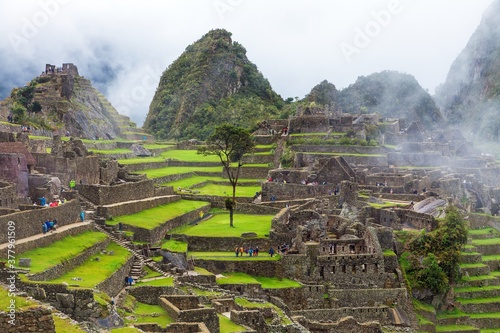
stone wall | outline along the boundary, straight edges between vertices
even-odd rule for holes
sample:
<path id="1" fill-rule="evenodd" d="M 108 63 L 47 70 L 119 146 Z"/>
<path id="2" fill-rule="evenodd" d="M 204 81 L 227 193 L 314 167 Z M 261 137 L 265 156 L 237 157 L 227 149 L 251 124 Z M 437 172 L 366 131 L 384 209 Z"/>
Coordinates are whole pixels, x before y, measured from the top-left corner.
<path id="1" fill-rule="evenodd" d="M 341 157 L 343 157 L 349 164 L 371 166 L 387 166 L 388 164 L 387 156 L 383 155 L 379 155 L 365 156 L 361 155 L 357 156 L 352 156 L 345 155 Z M 302 154 L 301 161 L 300 165 L 296 165 L 296 167 L 302 167 L 312 165 L 314 165 L 314 161 L 319 158 L 331 157 L 331 155 L 327 155 L 319 153 L 308 153 L 306 154 Z"/>
<path id="2" fill-rule="evenodd" d="M 258 167 L 242 166 L 240 170 L 240 178 L 262 179 L 266 179 L 269 169 L 268 167 Z M 227 174 L 224 170 L 223 173 L 223 177 L 227 179 Z"/>
<path id="3" fill-rule="evenodd" d="M 145 180 L 134 182 L 129 182 L 122 184 L 110 186 L 108 185 L 76 185 L 79 193 L 96 205 L 108 205 L 127 201 L 138 200 L 154 196 L 155 193 L 152 179 Z"/>
<path id="4" fill-rule="evenodd" d="M 41 170 L 44 173 L 51 174 L 60 178 L 62 183 L 68 185 L 71 179 L 75 180 L 77 184 L 81 183 L 86 184 L 98 184 L 100 176 L 99 157 L 93 156 L 69 158 L 58 157 L 48 154 L 41 154 L 33 153 L 33 155 L 37 161 L 37 165 L 36 168 Z"/>
<path id="5" fill-rule="evenodd" d="M 230 315 L 231 321 L 239 325 L 244 325 L 252 328 L 257 332 L 262 333 L 266 333 L 270 331 L 270 330 L 263 316 L 259 310 L 244 310 L 240 311 L 236 310 L 232 310 Z"/>
<path id="6" fill-rule="evenodd" d="M 25 155 L 21 154 L 13 153 L 0 153 L 0 178 L 9 182 L 16 184 L 16 188 L 17 192 L 15 196 L 24 197 L 28 196 L 28 178 L 29 172 Z"/>
<path id="7" fill-rule="evenodd" d="M 12 183 L 0 182 L 0 207 L 5 208 L 16 208 L 17 200 L 17 192 L 16 185 Z"/>
<path id="8" fill-rule="evenodd" d="M 387 158 L 388 165 L 406 166 L 429 167 L 433 167 L 447 165 L 449 164 L 449 158 L 441 155 L 440 153 L 388 153 Z"/>
<path id="9" fill-rule="evenodd" d="M 199 302 L 198 298 L 195 296 L 174 296 L 172 295 L 168 296 L 166 295 L 160 298 L 159 303 L 176 322 L 197 322 L 204 323 L 211 333 L 219 333 L 219 319 L 214 308 L 204 308 Z"/>
<path id="10" fill-rule="evenodd" d="M 11 319 L 8 313 L 4 312 L 0 312 L 0 331 L 7 333 L 8 332 L 30 332 L 53 333 L 57 332 L 56 331 L 51 309 L 40 307 L 23 310 L 16 310 L 15 317 L 15 325 L 8 323 Z"/>
<path id="11" fill-rule="evenodd" d="M 58 221 L 58 227 L 74 223 L 79 221 L 79 214 L 81 210 L 80 203 L 76 200 L 71 200 L 57 207 L 47 207 L 42 209 L 21 211 L 6 215 L 0 216 L 0 244 L 7 242 L 7 233 L 9 220 L 15 222 L 15 232 L 16 240 L 19 240 L 42 233 L 42 223 L 48 219 L 56 218 Z"/>
<path id="12" fill-rule="evenodd" d="M 181 197 L 177 195 L 172 195 L 168 196 L 155 197 L 144 199 L 138 201 L 134 201 L 122 202 L 109 205 L 97 206 L 97 216 L 103 217 L 107 219 L 113 217 L 124 215 L 128 215 L 169 203 L 177 201 L 181 199 Z"/>
<path id="13" fill-rule="evenodd" d="M 168 231 L 185 224 L 191 222 L 196 221 L 199 217 L 199 212 L 201 211 L 205 214 L 207 214 L 211 206 L 208 203 L 207 205 L 167 221 L 164 223 L 152 229 L 142 228 L 125 224 L 123 226 L 123 230 L 130 231 L 134 232 L 134 241 L 139 241 L 152 243 L 154 244 L 160 242 L 164 238 Z"/>
<path id="14" fill-rule="evenodd" d="M 391 324 L 388 312 L 388 307 L 361 307 L 360 308 L 354 307 L 347 308 L 327 309 L 303 310 L 293 311 L 293 316 L 303 316 L 309 320 L 318 321 L 323 321 L 327 320 L 336 321 L 344 317 L 350 316 L 359 321 L 379 321 L 380 324 L 384 325 Z"/>
<path id="15" fill-rule="evenodd" d="M 78 288 L 72 288 L 62 284 L 41 284 L 39 283 L 26 281 L 26 282 L 19 282 L 19 288 L 27 292 L 29 295 L 38 300 L 49 303 L 57 309 L 62 312 L 69 315 L 72 318 L 78 321 L 87 321 L 91 318 L 97 318 L 100 314 L 101 310 L 99 305 L 95 302 L 93 292 L 91 289 Z"/>
<path id="16" fill-rule="evenodd" d="M 129 289 L 129 294 L 134 297 L 135 297 L 137 301 L 143 303 L 153 305 L 159 305 L 159 297 L 163 295 L 170 295 L 175 294 L 175 288 L 170 286 L 147 286 L 135 285 Z"/>
<path id="17" fill-rule="evenodd" d="M 242 272 L 250 275 L 257 276 L 284 278 L 284 271 L 282 261 L 232 261 L 226 260 L 222 261 L 195 259 L 195 266 L 202 267 L 215 274 L 221 274 L 227 272 Z"/>
<path id="18" fill-rule="evenodd" d="M 97 285 L 96 288 L 106 293 L 111 297 L 116 296 L 122 289 L 124 285 L 124 281 L 125 277 L 129 275 L 131 269 L 134 262 L 134 256 L 130 254 L 129 259 L 109 277 L 105 280 Z"/>
<path id="19" fill-rule="evenodd" d="M 105 249 L 108 245 L 110 241 L 107 238 L 102 241 L 96 243 L 91 246 L 76 256 L 61 263 L 51 267 L 43 272 L 32 274 L 27 275 L 28 279 L 34 281 L 44 281 L 51 280 L 63 275 L 68 272 L 77 267 L 81 265 L 89 258 L 95 254 Z"/>
<path id="20" fill-rule="evenodd" d="M 262 185 L 262 201 L 270 201 L 271 197 L 275 197 L 277 201 L 289 200 L 293 199 L 306 198 L 312 198 L 320 196 L 324 196 L 329 194 L 329 192 L 333 192 L 335 188 L 335 184 L 319 185 L 306 185 L 289 183 L 269 182 L 264 182 Z"/>

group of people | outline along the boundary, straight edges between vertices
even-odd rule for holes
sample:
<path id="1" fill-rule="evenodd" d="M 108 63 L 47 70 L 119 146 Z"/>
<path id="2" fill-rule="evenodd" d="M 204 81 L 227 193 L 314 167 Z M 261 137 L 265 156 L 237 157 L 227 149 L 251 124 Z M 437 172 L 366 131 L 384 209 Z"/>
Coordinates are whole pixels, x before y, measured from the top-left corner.
<path id="1" fill-rule="evenodd" d="M 65 203 L 67 201 L 63 198 L 53 198 L 53 200 L 49 203 L 45 197 L 44 196 L 40 198 L 38 198 L 39 203 L 40 201 L 40 206 L 47 207 L 56 207 Z M 36 202 L 33 204 L 36 205 Z"/>
<path id="2" fill-rule="evenodd" d="M 258 256 L 259 252 L 259 247 L 257 246 L 253 247 L 251 246 L 247 248 L 245 248 L 242 246 L 238 246 L 236 247 L 235 248 L 235 253 L 236 257 L 241 256 L 243 256 L 243 252 L 244 253 L 251 257 L 254 256 Z"/>
<path id="3" fill-rule="evenodd" d="M 43 234 L 50 232 L 56 231 L 57 225 L 57 220 L 56 218 L 52 219 L 53 220 L 47 219 L 42 225 L 42 230 Z"/>

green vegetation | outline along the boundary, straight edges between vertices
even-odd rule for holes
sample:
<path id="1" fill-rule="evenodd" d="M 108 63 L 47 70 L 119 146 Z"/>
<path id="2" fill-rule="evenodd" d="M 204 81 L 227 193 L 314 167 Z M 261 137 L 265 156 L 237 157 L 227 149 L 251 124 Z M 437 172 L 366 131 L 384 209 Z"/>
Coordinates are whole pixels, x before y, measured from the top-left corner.
<path id="1" fill-rule="evenodd" d="M 228 185 L 227 186 L 223 185 L 209 183 L 203 186 L 199 187 L 193 190 L 198 194 L 218 196 L 222 196 L 226 197 L 231 195 L 233 189 L 232 186 Z M 237 196 L 240 197 L 253 197 L 256 193 L 261 191 L 261 185 L 257 185 L 255 186 L 239 186 Z"/>
<path id="2" fill-rule="evenodd" d="M 189 177 L 170 182 L 164 184 L 164 185 L 171 186 L 176 190 L 179 186 L 183 189 L 187 189 L 191 188 L 196 185 L 208 182 L 213 183 L 221 183 L 230 184 L 227 178 L 211 176 L 192 176 Z M 255 183 L 259 181 L 255 179 L 243 179 L 239 178 L 239 183 Z M 197 189 L 192 189 L 195 190 Z"/>
<path id="3" fill-rule="evenodd" d="M 183 234 L 191 236 L 216 237 L 240 237 L 242 233 L 251 232 L 255 232 L 259 238 L 268 237 L 271 226 L 272 215 L 253 215 L 236 213 L 234 216 L 235 224 L 233 228 L 228 228 L 228 213 L 223 214 L 215 214 L 212 218 L 203 221 L 195 225 L 187 227 L 183 229 L 175 229 L 170 232 L 172 234 Z"/>
<path id="4" fill-rule="evenodd" d="M 248 60 L 245 49 L 241 44 L 231 41 L 231 33 L 221 29 L 217 29 L 209 32 L 193 44 L 187 47 L 184 53 L 167 68 L 160 80 L 160 84 L 152 101 L 144 126 L 158 138 L 192 138 L 205 139 L 211 134 L 216 126 L 225 123 L 230 123 L 236 126 L 254 126 L 263 119 L 278 118 L 281 114 L 284 103 L 280 96 L 273 91 L 268 81 L 264 78 L 255 65 Z"/>
<path id="5" fill-rule="evenodd" d="M 87 149 L 91 152 L 95 154 L 105 155 L 122 154 L 129 154 L 133 152 L 129 149 L 121 148 L 116 148 L 114 149 L 109 149 L 105 150 L 97 149 Z"/>
<path id="6" fill-rule="evenodd" d="M 286 325 L 292 324 L 291 320 L 284 314 L 282 310 L 273 304 L 272 304 L 268 302 L 253 302 L 241 297 L 235 297 L 235 302 L 239 305 L 243 307 L 251 309 L 254 308 L 271 308 L 276 311 L 279 316 L 281 319 L 281 324 Z"/>
<path id="7" fill-rule="evenodd" d="M 396 253 L 392 250 L 383 250 L 383 255 L 389 257 L 395 257 L 396 255 Z"/>
<path id="8" fill-rule="evenodd" d="M 142 333 L 143 331 L 138 329 L 134 327 L 122 327 L 124 328 L 119 328 L 111 329 L 110 333 L 136 333 L 140 332 Z M 59 333 L 58 331 L 57 333 Z"/>
<path id="9" fill-rule="evenodd" d="M 9 296 L 9 291 L 2 286 L 0 286 L 0 311 L 6 311 L 7 307 L 11 304 L 11 299 L 15 301 L 15 305 L 17 310 L 27 309 L 32 307 L 36 307 L 39 305 L 38 304 L 32 301 L 27 299 L 26 297 L 22 297 L 10 294 Z M 12 296 L 14 297 L 9 297 Z"/>
<path id="10" fill-rule="evenodd" d="M 472 326 L 462 325 L 436 325 L 436 332 L 453 332 L 468 331 L 472 331 L 476 329 L 476 328 Z"/>
<path id="11" fill-rule="evenodd" d="M 467 242 L 467 233 L 466 224 L 463 218 L 459 213 L 457 209 L 451 206 L 447 208 L 446 217 L 433 232 L 428 232 L 423 230 L 419 236 L 409 241 L 407 244 L 409 252 L 404 253 L 401 258 L 400 262 L 412 287 L 422 288 L 426 288 L 437 294 L 447 292 L 452 284 L 460 279 L 460 268 L 485 266 L 482 264 L 475 264 L 459 265 L 460 256 L 462 248 Z"/>
<path id="12" fill-rule="evenodd" d="M 30 270 L 31 273 L 38 273 L 57 265 L 78 255 L 95 244 L 102 241 L 108 237 L 104 233 L 89 231 L 73 236 L 68 236 L 45 247 L 41 247 L 19 254 L 16 258 L 31 258 L 32 260 Z"/>
<path id="13" fill-rule="evenodd" d="M 145 174 L 149 178 L 158 178 L 173 175 L 193 173 L 199 172 L 210 173 L 216 173 L 221 174 L 222 170 L 220 166 L 214 167 L 167 167 L 155 169 L 149 169 L 138 171 L 137 173 Z M 143 161 L 140 161 L 136 163 L 143 163 Z M 122 159 L 118 162 L 122 163 Z M 129 159 L 124 161 L 130 161 Z M 124 164 L 128 163 L 123 163 Z"/>
<path id="14" fill-rule="evenodd" d="M 175 202 L 145 210 L 134 214 L 115 217 L 112 221 L 105 222 L 110 225 L 116 225 L 121 222 L 122 223 L 148 229 L 152 229 L 164 223 L 169 220 L 205 206 L 210 204 L 206 202 L 185 200 L 180 200 Z"/>
<path id="15" fill-rule="evenodd" d="M 144 266 L 143 269 L 147 274 L 143 277 L 143 279 L 147 279 L 157 277 L 159 277 L 163 275 L 153 270 L 147 266 Z"/>
<path id="16" fill-rule="evenodd" d="M 241 168 L 243 164 L 242 161 L 244 155 L 253 151 L 255 144 L 250 132 L 242 127 L 238 127 L 227 124 L 225 124 L 215 128 L 214 132 L 206 139 L 206 146 L 199 148 L 198 152 L 207 156 L 217 156 L 227 176 L 232 188 L 232 197 L 227 197 L 225 201 L 225 206 L 229 211 L 229 215 L 230 227 L 233 227 L 233 216 L 236 205 L 236 189 L 240 175 Z M 231 166 L 236 161 L 237 166 Z M 259 187 L 257 191 L 261 189 Z"/>
<path id="17" fill-rule="evenodd" d="M 69 284 L 77 284 L 81 287 L 88 288 L 93 288 L 110 276 L 126 262 L 132 255 L 124 248 L 113 242 L 111 242 L 106 249 L 106 252 L 113 251 L 113 255 L 107 254 L 100 254 L 92 256 L 81 265 L 67 273 L 55 279 L 48 281 L 51 283 L 60 283 L 65 282 Z M 78 278 L 82 280 L 73 281 L 72 278 Z M 95 259 L 99 257 L 99 261 Z"/>
<path id="18" fill-rule="evenodd" d="M 256 277 L 249 275 L 245 273 L 237 272 L 233 272 L 229 273 L 223 273 L 224 277 L 217 279 L 217 284 L 260 284 L 262 288 L 267 289 L 297 288 L 301 288 L 303 286 L 301 284 L 293 280 L 287 279 L 283 279 L 264 277 Z"/>
<path id="19" fill-rule="evenodd" d="M 54 322 L 55 326 L 55 331 L 58 333 L 85 333 L 86 331 L 82 329 L 76 324 L 72 322 L 69 318 L 62 318 L 56 315 L 53 315 Z"/>
<path id="20" fill-rule="evenodd" d="M 163 277 L 165 278 L 160 278 L 148 281 L 140 281 L 135 284 L 134 287 L 137 286 L 173 286 L 173 278 L 171 277 Z"/>
<path id="21" fill-rule="evenodd" d="M 134 319 L 126 319 L 125 323 L 129 324 L 140 323 L 158 323 L 162 328 L 174 321 L 160 305 L 153 305 L 145 304 L 140 302 L 136 302 L 132 312 L 125 312 L 125 318 L 136 318 Z"/>
<path id="22" fill-rule="evenodd" d="M 164 242 L 161 249 L 166 250 L 172 252 L 180 252 L 182 253 L 187 252 L 188 248 L 188 243 L 186 242 L 171 239 Z"/>
<path id="23" fill-rule="evenodd" d="M 246 328 L 237 324 L 233 322 L 228 318 L 220 314 L 218 314 L 219 319 L 219 323 L 220 333 L 228 333 L 245 332 Z"/>

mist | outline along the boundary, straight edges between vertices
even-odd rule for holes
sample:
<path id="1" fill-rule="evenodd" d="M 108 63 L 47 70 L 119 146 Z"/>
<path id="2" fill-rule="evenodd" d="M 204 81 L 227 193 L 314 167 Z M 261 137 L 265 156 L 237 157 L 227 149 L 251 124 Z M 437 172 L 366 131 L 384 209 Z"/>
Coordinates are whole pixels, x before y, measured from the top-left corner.
<path id="1" fill-rule="evenodd" d="M 223 28 L 233 33 L 233 39 L 247 48 L 247 54 L 282 97 L 303 97 L 318 83 L 326 79 L 341 89 L 356 81 L 356 77 L 386 70 L 394 70 L 414 75 L 421 86 L 433 93 L 435 87 L 444 81 L 451 64 L 465 45 L 479 23 L 482 13 L 493 0 L 435 2 L 402 0 L 359 2 L 344 0 L 293 1 L 229 0 L 142 2 L 110 0 L 106 1 L 32 0 L 25 1 L 5 0 L 0 3 L 0 34 L 2 38 L 0 45 L 0 99 L 8 96 L 12 88 L 24 85 L 43 71 L 47 62 L 59 66 L 67 62 L 73 63 L 78 67 L 80 75 L 85 76 L 107 97 L 120 113 L 130 116 L 139 126 L 143 123 L 162 72 L 191 44 L 211 29 Z"/>

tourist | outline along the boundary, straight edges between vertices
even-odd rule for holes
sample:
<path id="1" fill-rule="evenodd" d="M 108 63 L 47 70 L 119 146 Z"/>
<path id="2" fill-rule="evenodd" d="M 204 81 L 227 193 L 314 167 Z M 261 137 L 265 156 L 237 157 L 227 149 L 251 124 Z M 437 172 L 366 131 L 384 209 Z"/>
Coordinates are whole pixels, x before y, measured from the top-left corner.
<path id="1" fill-rule="evenodd" d="M 43 223 L 42 224 L 42 230 L 43 234 L 46 234 L 48 231 L 48 226 L 45 222 Z"/>
<path id="2" fill-rule="evenodd" d="M 46 204 L 46 199 L 43 195 L 42 197 L 38 199 L 40 201 L 40 205 L 43 206 L 47 205 Z"/>
<path id="3" fill-rule="evenodd" d="M 259 247 L 257 245 L 254 250 L 254 256 L 258 256 L 259 251 Z"/>
<path id="4" fill-rule="evenodd" d="M 57 207 L 58 205 L 58 204 L 57 200 L 53 199 L 50 204 L 49 207 Z"/>
<path id="5" fill-rule="evenodd" d="M 83 222 L 85 218 L 85 214 L 84 210 L 81 210 L 80 215 L 79 213 L 81 222 Z"/>
<path id="6" fill-rule="evenodd" d="M 242 245 L 239 250 L 241 258 L 243 255 L 244 249 Z"/>
<path id="7" fill-rule="evenodd" d="M 251 246 L 248 250 L 248 254 L 251 258 L 253 254 L 253 250 L 254 251 L 252 247 Z"/>
<path id="8" fill-rule="evenodd" d="M 269 252 L 267 253 L 269 253 L 272 258 L 275 252 L 273 248 L 274 247 L 270 247 Z"/>
<path id="9" fill-rule="evenodd" d="M 128 286 L 129 280 L 129 276 L 126 276 L 124 280 L 125 284 L 125 286 Z"/>
<path id="10" fill-rule="evenodd" d="M 55 232 L 57 228 L 57 224 L 58 222 L 56 218 L 55 218 L 52 220 L 53 224 L 53 229 Z"/>
<path id="11" fill-rule="evenodd" d="M 238 257 L 239 251 L 239 246 L 236 246 L 235 250 L 235 254 L 237 258 Z"/>
<path id="12" fill-rule="evenodd" d="M 76 181 L 73 179 L 71 179 L 69 185 L 71 191 L 73 191 L 75 189 L 76 185 Z"/>

